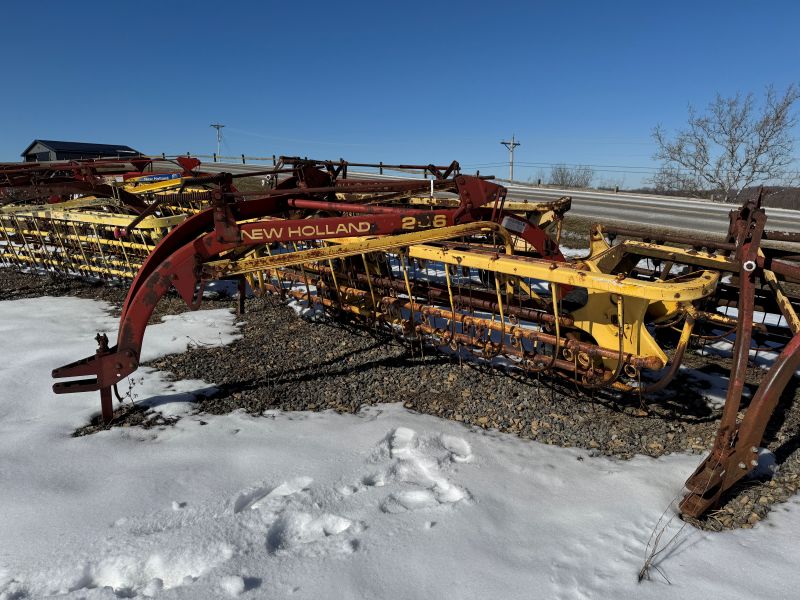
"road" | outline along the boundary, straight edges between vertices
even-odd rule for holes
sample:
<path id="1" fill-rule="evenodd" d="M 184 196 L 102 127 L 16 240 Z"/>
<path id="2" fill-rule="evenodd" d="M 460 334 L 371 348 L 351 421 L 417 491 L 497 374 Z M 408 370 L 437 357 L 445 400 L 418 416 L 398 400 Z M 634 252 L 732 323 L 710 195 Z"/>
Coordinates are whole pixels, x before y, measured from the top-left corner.
<path id="1" fill-rule="evenodd" d="M 733 206 L 687 198 L 579 190 L 558 190 L 502 182 L 509 190 L 509 197 L 515 197 L 551 199 L 569 195 L 573 199 L 570 213 L 600 221 L 605 220 L 621 221 L 638 225 L 655 225 L 699 232 L 726 233 L 729 222 L 728 215 Z M 767 230 L 800 232 L 800 211 L 767 207 Z"/>
<path id="2" fill-rule="evenodd" d="M 688 236 L 694 233 L 725 233 L 728 227 L 728 214 L 733 206 L 678 197 L 546 188 L 503 180 L 497 181 L 509 189 L 509 199 L 550 200 L 564 196 L 572 197 L 571 214 L 601 221 L 623 222 L 633 225 L 656 225 L 684 230 Z M 767 207 L 767 229 L 777 231 L 800 232 L 800 211 Z M 208 172 L 229 172 L 235 174 L 243 174 L 269 169 L 271 165 L 220 163 L 203 163 L 201 169 Z M 382 175 L 349 171 L 347 176 L 368 179 L 395 178 L 403 175 Z"/>

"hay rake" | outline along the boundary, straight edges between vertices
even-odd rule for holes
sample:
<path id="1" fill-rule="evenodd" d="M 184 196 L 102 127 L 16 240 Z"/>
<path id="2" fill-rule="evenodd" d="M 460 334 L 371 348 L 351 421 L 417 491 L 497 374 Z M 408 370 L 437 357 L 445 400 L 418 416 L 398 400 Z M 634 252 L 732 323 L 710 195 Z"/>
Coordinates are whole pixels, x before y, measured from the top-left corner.
<path id="1" fill-rule="evenodd" d="M 0 164 L 0 264 L 17 268 L 29 268 L 58 273 L 107 279 L 132 279 L 158 242 L 176 225 L 208 205 L 210 193 L 205 189 L 185 187 L 185 180 L 199 164 L 198 160 L 179 157 L 175 164 L 182 172 L 157 174 L 144 172 L 144 168 L 153 162 L 145 159 L 117 159 L 55 163 Z"/>
<path id="2" fill-rule="evenodd" d="M 570 200 L 533 204 L 506 199 L 506 189 L 487 179 L 461 174 L 458 165 L 395 165 L 427 176 L 423 179 L 348 179 L 348 163 L 283 158 L 269 173 L 275 186 L 253 194 L 237 191 L 233 174 L 198 175 L 197 164 L 181 164 L 180 183 L 153 185 L 139 178 L 98 192 L 96 180 L 80 197 L 46 208 L 15 205 L 3 212 L 4 260 L 21 266 L 68 267 L 76 273 L 134 277 L 123 307 L 116 346 L 101 335 L 94 355 L 53 370 L 55 393 L 100 391 L 102 419 L 112 419 L 112 387 L 138 368 L 145 326 L 159 299 L 174 288 L 192 309 L 199 307 L 206 282 L 227 277 L 249 285 L 255 293 L 291 297 L 428 344 L 506 364 L 531 373 L 550 373 L 586 388 L 645 394 L 665 388 L 675 375 L 690 344 L 721 328 L 735 332 L 730 384 L 718 436 L 710 454 L 689 481 L 681 512 L 695 517 L 717 503 L 721 495 L 752 469 L 767 423 L 791 376 L 800 366 L 798 300 L 786 290 L 800 280 L 800 268 L 792 258 L 762 247 L 762 239 L 785 237 L 765 230 L 766 216 L 758 200 L 733 211 L 726 241 L 696 240 L 664 235 L 656 239 L 628 229 L 592 227 L 588 257 L 567 261 L 559 249 L 560 222 Z M 745 410 L 741 398 L 753 340 L 780 353 Z M 60 193 L 82 193 L 84 166 L 62 175 Z M 674 330 L 680 335 L 669 356 L 661 346 L 659 330 Z M 786 327 L 754 323 L 755 310 L 782 317 Z M 25 199 L 37 196 L 17 179 L 5 187 L 23 191 Z M 721 307 L 736 307 L 738 318 L 721 311 Z M 66 235 L 73 222 L 79 232 Z"/>

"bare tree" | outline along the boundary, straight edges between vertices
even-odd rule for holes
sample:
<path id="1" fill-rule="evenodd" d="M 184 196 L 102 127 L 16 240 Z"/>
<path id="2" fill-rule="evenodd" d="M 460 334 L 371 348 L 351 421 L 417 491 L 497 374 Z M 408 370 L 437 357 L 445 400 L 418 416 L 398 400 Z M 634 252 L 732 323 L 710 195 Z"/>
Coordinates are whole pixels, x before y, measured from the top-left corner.
<path id="1" fill-rule="evenodd" d="M 532 175 L 528 178 L 528 182 L 531 183 L 547 182 L 547 178 L 544 169 L 539 168 L 534 175 Z"/>
<path id="2" fill-rule="evenodd" d="M 701 196 L 704 192 L 704 182 L 692 174 L 680 168 L 668 165 L 663 165 L 649 181 L 653 186 L 657 192 L 673 192 L 677 191 L 692 196 Z"/>
<path id="3" fill-rule="evenodd" d="M 618 176 L 611 176 L 605 177 L 595 184 L 595 187 L 598 189 L 610 190 L 619 189 L 624 189 L 625 185 L 626 179 L 624 175 Z"/>
<path id="4" fill-rule="evenodd" d="M 566 188 L 575 188 L 577 189 L 589 187 L 594 177 L 594 172 L 592 168 L 585 165 L 581 165 L 571 168 L 564 164 L 559 164 L 551 167 L 551 171 L 549 180 L 549 184 Z"/>
<path id="5" fill-rule="evenodd" d="M 558 165 L 551 166 L 551 171 L 548 183 L 551 185 L 555 185 L 561 187 L 568 187 L 571 180 L 571 173 L 569 167 L 563 164 Z"/>
<path id="6" fill-rule="evenodd" d="M 653 130 L 652 135 L 659 148 L 653 158 L 662 161 L 662 168 L 651 180 L 657 189 L 685 190 L 693 194 L 703 189 L 720 190 L 725 200 L 735 200 L 747 186 L 769 183 L 786 183 L 797 174 L 791 172 L 793 145 L 792 130 L 798 122 L 791 108 L 800 95 L 800 90 L 793 83 L 780 95 L 772 86 L 768 87 L 762 104 L 758 107 L 753 94 L 724 97 L 718 94 L 701 115 L 690 105 L 689 110 L 688 128 L 680 131 L 671 140 L 660 125 Z"/>

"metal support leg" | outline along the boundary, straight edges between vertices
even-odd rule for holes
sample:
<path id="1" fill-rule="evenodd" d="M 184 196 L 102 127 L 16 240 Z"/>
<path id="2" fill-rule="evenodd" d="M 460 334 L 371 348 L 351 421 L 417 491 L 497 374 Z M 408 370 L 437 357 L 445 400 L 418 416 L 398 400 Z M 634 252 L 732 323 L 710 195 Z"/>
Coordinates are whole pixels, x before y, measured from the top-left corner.
<path id="1" fill-rule="evenodd" d="M 237 315 L 244 315 L 245 311 L 246 287 L 246 280 L 243 276 L 238 279 L 238 292 Z"/>
<path id="2" fill-rule="evenodd" d="M 101 403 L 101 410 L 102 420 L 105 425 L 109 424 L 113 417 L 113 410 L 111 390 L 110 387 L 106 387 L 100 389 Z"/>

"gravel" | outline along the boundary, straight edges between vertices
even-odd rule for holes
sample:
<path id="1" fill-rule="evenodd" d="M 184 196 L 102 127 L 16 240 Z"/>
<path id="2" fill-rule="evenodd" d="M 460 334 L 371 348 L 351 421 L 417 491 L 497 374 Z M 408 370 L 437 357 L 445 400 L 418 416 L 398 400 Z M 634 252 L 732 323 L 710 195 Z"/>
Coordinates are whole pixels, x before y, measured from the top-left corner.
<path id="1" fill-rule="evenodd" d="M 673 452 L 697 453 L 698 463 L 712 445 L 721 411 L 709 408 L 696 379 L 678 377 L 668 391 L 656 397 L 643 399 L 600 392 L 589 394 L 555 379 L 528 377 L 514 370 L 501 370 L 398 340 L 388 333 L 352 323 L 327 320 L 312 322 L 298 317 L 290 308 L 271 298 L 248 299 L 246 314 L 241 317 L 243 338 L 221 348 L 197 348 L 153 361 L 148 365 L 171 373 L 175 379 L 196 378 L 215 383 L 217 390 L 211 395 L 196 398 L 197 413 L 221 414 L 240 409 L 256 415 L 273 409 L 356 412 L 362 405 L 401 401 L 409 409 L 481 427 L 497 429 L 548 444 L 586 449 L 586 456 L 605 455 L 626 459 L 640 453 L 654 457 Z M 792 389 L 787 389 L 762 444 L 775 453 L 780 469 L 771 479 L 742 482 L 727 494 L 721 507 L 691 524 L 708 530 L 750 528 L 800 489 L 800 404 L 795 380 Z M 125 289 L 73 279 L 37 276 L 0 269 L 0 300 L 46 295 L 96 298 L 118 304 L 124 299 Z M 166 426 L 171 422 L 142 406 L 126 404 L 116 414 L 115 426 Z M 727 368 L 726 361 L 688 354 L 688 366 L 719 371 Z M 187 309 L 176 295 L 161 301 L 154 318 Z M 74 434 L 85 435 L 103 427 L 95 421 Z M 752 368 L 747 379 L 753 387 L 764 372 Z M 233 306 L 233 299 L 211 300 L 211 306 Z"/>

